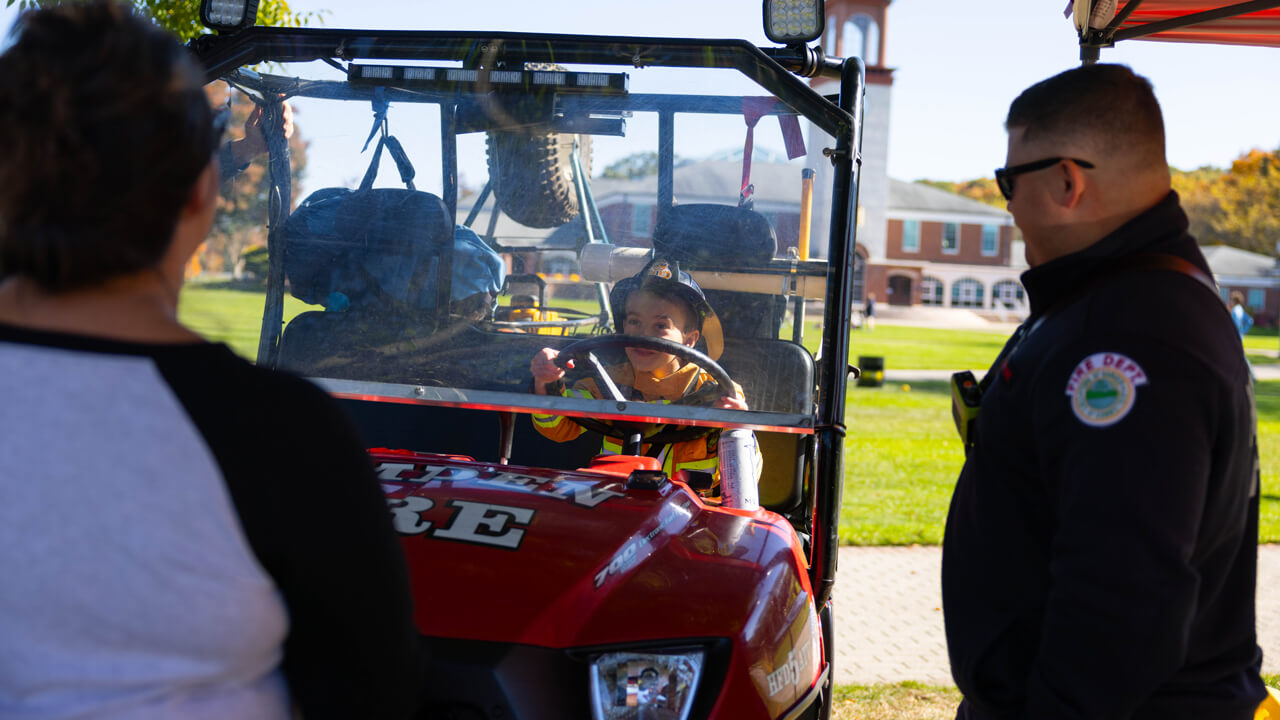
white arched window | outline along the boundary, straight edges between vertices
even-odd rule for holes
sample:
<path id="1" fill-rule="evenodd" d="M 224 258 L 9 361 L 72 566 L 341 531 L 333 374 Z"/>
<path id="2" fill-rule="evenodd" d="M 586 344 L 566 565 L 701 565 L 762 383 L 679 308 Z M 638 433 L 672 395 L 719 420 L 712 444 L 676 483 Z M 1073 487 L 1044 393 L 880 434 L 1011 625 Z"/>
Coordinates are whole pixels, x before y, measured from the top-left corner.
<path id="1" fill-rule="evenodd" d="M 942 281 L 937 278 L 929 276 L 924 276 L 921 281 L 921 304 L 928 306 L 942 306 L 944 287 Z"/>
<path id="2" fill-rule="evenodd" d="M 839 55 L 838 47 L 838 26 L 834 15 L 829 15 L 826 20 L 824 35 L 823 47 L 825 52 L 828 56 L 835 57 Z"/>
<path id="3" fill-rule="evenodd" d="M 992 307 L 996 307 L 1000 305 L 1007 307 L 1015 307 L 1021 305 L 1024 295 L 1023 287 L 1016 280 L 1002 280 L 995 283 L 992 289 Z"/>
<path id="4" fill-rule="evenodd" d="M 858 14 L 849 19 L 843 27 L 843 47 L 845 56 L 862 58 L 867 65 L 876 65 L 879 60 L 879 50 L 880 32 L 878 23 L 868 15 Z"/>
<path id="5" fill-rule="evenodd" d="M 952 307 L 972 307 L 981 308 L 983 304 L 984 288 L 981 282 L 972 278 L 963 278 L 958 280 L 952 285 L 951 302 Z"/>

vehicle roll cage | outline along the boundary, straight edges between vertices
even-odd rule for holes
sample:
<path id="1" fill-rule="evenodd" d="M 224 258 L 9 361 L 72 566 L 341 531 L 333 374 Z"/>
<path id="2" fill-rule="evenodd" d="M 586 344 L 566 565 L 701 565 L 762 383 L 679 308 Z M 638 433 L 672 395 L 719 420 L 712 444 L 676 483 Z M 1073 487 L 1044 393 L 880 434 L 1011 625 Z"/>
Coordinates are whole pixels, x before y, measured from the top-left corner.
<path id="1" fill-rule="evenodd" d="M 814 519 L 809 572 L 818 608 L 824 607 L 834 586 L 841 496 L 849 342 L 849 316 L 852 304 L 856 211 L 858 192 L 865 70 L 860 58 L 825 58 L 820 48 L 797 46 L 761 49 L 743 40 L 607 37 L 545 34 L 420 31 L 382 31 L 251 27 L 233 34 L 197 37 L 190 46 L 205 67 L 208 82 L 232 75 L 245 64 L 323 61 L 346 73 L 343 63 L 361 59 L 461 62 L 469 68 L 522 68 L 525 63 L 722 68 L 739 71 L 836 140 L 834 148 L 823 149 L 833 168 L 823 340 L 820 354 L 818 407 L 814 425 L 816 451 L 809 505 Z M 254 100 L 264 104 L 269 156 L 268 246 L 280 249 L 284 242 L 282 226 L 291 204 L 288 143 L 272 118 L 286 97 L 339 91 L 337 83 L 244 82 L 238 84 L 254 86 L 263 96 Z M 627 99 L 659 110 L 658 213 L 673 205 L 674 111 L 661 109 L 662 95 Z M 457 97 L 442 98 L 443 200 L 457 217 Z M 273 357 L 283 311 L 283 252 L 269 254 L 268 293 L 263 323 L 275 329 L 263 333 L 258 357 Z M 798 75 L 826 77 L 839 80 L 839 94 L 831 98 L 814 92 Z M 617 98 L 602 96 L 570 100 L 588 107 L 619 107 Z M 704 112 L 738 112 L 742 108 L 716 108 L 716 99 L 707 99 Z M 440 276 L 449 277 L 447 252 L 441 257 Z M 423 96 L 400 98 L 388 87 L 387 98 L 423 101 Z M 356 91 L 349 85 L 340 92 Z"/>

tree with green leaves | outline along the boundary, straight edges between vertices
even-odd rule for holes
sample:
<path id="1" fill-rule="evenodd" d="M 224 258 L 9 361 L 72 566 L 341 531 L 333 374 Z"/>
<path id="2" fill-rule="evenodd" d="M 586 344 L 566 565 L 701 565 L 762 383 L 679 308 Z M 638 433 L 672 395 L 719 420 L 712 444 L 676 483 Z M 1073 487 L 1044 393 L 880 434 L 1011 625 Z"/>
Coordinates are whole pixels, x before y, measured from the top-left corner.
<path id="1" fill-rule="evenodd" d="M 159 25 L 175 33 L 185 42 L 208 31 L 199 21 L 199 0 L 128 0 L 129 4 L 138 12 L 151 18 Z M 257 17 L 257 24 L 267 26 L 299 27 L 320 16 L 316 13 L 298 13 L 292 10 L 286 0 L 260 0 Z M 6 6 L 27 9 L 58 4 L 65 0 L 5 0 Z"/>

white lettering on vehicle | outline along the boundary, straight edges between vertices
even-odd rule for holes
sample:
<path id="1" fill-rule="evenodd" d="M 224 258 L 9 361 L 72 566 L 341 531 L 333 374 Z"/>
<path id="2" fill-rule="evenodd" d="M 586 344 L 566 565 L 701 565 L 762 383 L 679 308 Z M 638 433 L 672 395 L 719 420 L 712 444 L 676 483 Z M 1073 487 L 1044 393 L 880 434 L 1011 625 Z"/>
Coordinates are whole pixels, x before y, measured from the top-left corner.
<path id="1" fill-rule="evenodd" d="M 623 573 L 638 562 L 640 550 L 647 547 L 658 534 L 664 530 L 675 518 L 683 516 L 687 518 L 690 514 L 688 501 L 684 501 L 679 507 L 668 506 L 663 512 L 659 519 L 658 524 L 645 535 L 639 538 L 634 538 L 615 554 L 608 564 L 597 572 L 594 578 L 594 584 L 597 589 L 611 576 Z"/>
<path id="2" fill-rule="evenodd" d="M 623 496 L 623 492 L 613 489 L 619 485 L 615 482 L 596 483 L 583 479 L 573 479 L 561 476 L 551 479 L 530 475 L 500 471 L 394 462 L 382 462 L 377 465 L 377 474 L 380 481 L 407 482 L 420 484 L 471 481 L 514 490 L 522 490 L 563 500 L 584 508 L 595 508 L 610 498 Z"/>
<path id="3" fill-rule="evenodd" d="M 432 533 L 432 537 L 513 549 L 518 549 L 526 530 L 508 527 L 512 525 L 529 526 L 536 512 L 532 509 L 457 500 L 451 500 L 447 503 L 456 510 L 449 525 Z"/>
<path id="4" fill-rule="evenodd" d="M 401 499 L 388 499 L 388 506 L 392 513 L 392 521 L 394 529 L 400 534 L 411 535 L 422 534 L 431 528 L 431 523 L 422 519 L 421 513 L 431 509 L 435 505 L 430 499 L 412 496 Z"/>
<path id="5" fill-rule="evenodd" d="M 534 509 L 450 499 L 445 505 L 454 511 L 448 520 L 437 528 L 421 514 L 434 508 L 436 504 L 430 499 L 412 495 L 402 498 L 387 498 L 388 506 L 392 514 L 393 528 L 401 535 L 424 535 L 434 538 L 508 549 L 518 549 L 536 514 Z"/>
<path id="6" fill-rule="evenodd" d="M 798 644 L 787 652 L 786 659 L 782 665 L 766 676 L 769 694 L 773 696 L 807 681 L 805 673 L 810 663 L 810 655 L 813 651 L 812 646 L 813 639 L 811 630 L 807 625 L 804 636 Z"/>
<path id="7" fill-rule="evenodd" d="M 592 509 L 611 497 L 621 497 L 623 493 L 600 487 L 560 484 L 562 485 L 553 485 L 550 489 L 542 491 L 552 496 L 568 500 L 577 505 Z"/>

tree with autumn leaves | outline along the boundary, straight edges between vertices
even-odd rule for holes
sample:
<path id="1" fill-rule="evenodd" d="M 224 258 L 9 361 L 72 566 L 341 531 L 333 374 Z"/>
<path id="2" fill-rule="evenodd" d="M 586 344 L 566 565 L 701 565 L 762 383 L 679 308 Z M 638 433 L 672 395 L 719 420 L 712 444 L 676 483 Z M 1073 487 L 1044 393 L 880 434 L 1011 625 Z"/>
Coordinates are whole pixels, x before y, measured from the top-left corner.
<path id="1" fill-rule="evenodd" d="M 244 269 L 245 254 L 256 248 L 265 248 L 267 241 L 265 223 L 267 215 L 269 187 L 267 157 L 262 155 L 251 162 L 247 168 L 224 183 L 214 224 L 206 241 L 197 252 L 196 259 L 200 270 L 208 272 L 229 272 L 240 278 Z M 231 90 L 225 83 L 217 82 L 209 85 L 206 89 L 211 105 L 218 107 L 226 104 L 230 98 L 231 115 L 229 136 L 239 137 L 245 131 L 244 126 L 255 106 L 252 100 L 240 90 Z M 291 197 L 298 198 L 301 193 L 300 181 L 305 177 L 307 144 L 295 119 L 295 128 L 289 142 L 292 183 Z M 300 111 L 294 109 L 295 118 Z"/>
<path id="2" fill-rule="evenodd" d="M 1195 212 L 1188 211 L 1201 233 L 1197 237 L 1202 244 L 1224 244 L 1259 253 L 1275 256 L 1280 238 L 1280 149 L 1269 151 L 1254 149 L 1238 157 L 1227 170 L 1207 168 L 1187 173 L 1175 173 L 1175 188 L 1184 199 L 1184 204 L 1191 204 Z"/>
<path id="3" fill-rule="evenodd" d="M 1201 245 L 1227 245 L 1258 253 L 1274 256 L 1280 255 L 1276 245 L 1280 242 L 1280 149 L 1269 151 L 1253 149 L 1240 156 L 1227 169 L 1208 167 L 1187 171 L 1171 168 L 1172 183 L 1190 220 L 1190 232 Z M 917 182 L 961 195 L 1004 210 L 1006 204 L 997 187 L 993 177 L 959 182 L 922 180 Z"/>

